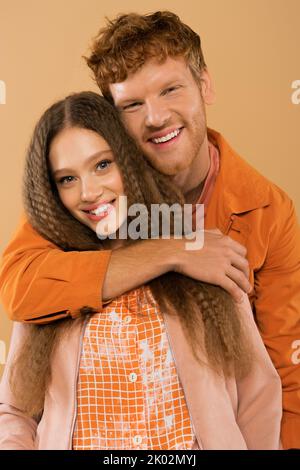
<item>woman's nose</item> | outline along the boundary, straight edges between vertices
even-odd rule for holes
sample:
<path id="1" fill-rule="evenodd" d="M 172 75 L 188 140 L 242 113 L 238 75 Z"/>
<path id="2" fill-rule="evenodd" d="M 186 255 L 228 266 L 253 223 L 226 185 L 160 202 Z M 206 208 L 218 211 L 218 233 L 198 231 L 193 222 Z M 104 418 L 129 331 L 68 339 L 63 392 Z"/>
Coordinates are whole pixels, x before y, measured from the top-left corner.
<path id="1" fill-rule="evenodd" d="M 87 178 L 82 181 L 81 190 L 81 200 L 87 202 L 93 202 L 99 199 L 103 193 L 103 184 L 100 183 L 99 179 L 91 177 L 92 178 Z"/>

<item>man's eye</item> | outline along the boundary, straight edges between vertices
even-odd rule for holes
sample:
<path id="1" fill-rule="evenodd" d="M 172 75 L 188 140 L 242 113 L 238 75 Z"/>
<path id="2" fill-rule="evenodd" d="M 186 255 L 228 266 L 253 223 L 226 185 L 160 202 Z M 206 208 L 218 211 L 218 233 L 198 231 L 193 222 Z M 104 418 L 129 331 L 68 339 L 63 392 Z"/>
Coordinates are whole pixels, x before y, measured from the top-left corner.
<path id="1" fill-rule="evenodd" d="M 107 159 L 105 160 L 103 160 L 97 163 L 96 168 L 100 168 L 100 170 L 105 170 L 112 162 L 111 160 Z"/>
<path id="2" fill-rule="evenodd" d="M 172 92 L 178 89 L 178 86 L 172 86 L 174 87 L 170 87 L 165 90 L 164 94 L 167 94 Z"/>
<path id="3" fill-rule="evenodd" d="M 139 106 L 142 103 L 136 102 L 132 103 L 131 103 L 127 105 L 123 106 L 123 110 L 128 110 L 133 109 Z"/>

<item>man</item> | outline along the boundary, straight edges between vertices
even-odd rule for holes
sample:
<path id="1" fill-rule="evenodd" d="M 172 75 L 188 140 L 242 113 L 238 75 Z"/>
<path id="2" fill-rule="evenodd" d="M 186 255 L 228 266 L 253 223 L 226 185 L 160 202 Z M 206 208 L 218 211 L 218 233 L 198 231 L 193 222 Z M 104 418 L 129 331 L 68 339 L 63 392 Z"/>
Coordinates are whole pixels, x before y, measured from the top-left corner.
<path id="1" fill-rule="evenodd" d="M 101 309 L 101 304 L 170 270 L 181 272 L 196 279 L 217 284 L 229 291 L 238 302 L 242 289 L 249 294 L 257 324 L 267 349 L 282 379 L 284 412 L 282 426 L 282 440 L 284 448 L 300 447 L 300 354 L 299 350 L 300 330 L 300 249 L 299 230 L 292 201 L 282 191 L 255 171 L 232 150 L 222 136 L 206 127 L 205 105 L 213 103 L 214 97 L 211 79 L 205 64 L 198 35 L 168 11 L 145 16 L 133 14 L 120 16 L 100 32 L 94 43 L 92 53 L 87 61 L 104 96 L 116 106 L 129 133 L 133 136 L 151 164 L 163 173 L 170 175 L 183 192 L 187 203 L 205 203 L 205 242 L 202 250 L 186 252 L 184 240 L 144 240 L 133 246 L 111 252 L 62 252 L 51 243 L 41 238 L 25 220 L 4 254 L 1 278 L 1 293 L 4 306 L 13 320 L 45 323 L 69 315 L 76 317 L 81 307 L 80 300 L 83 288 L 90 307 Z M 244 258 L 247 253 L 250 270 Z"/>

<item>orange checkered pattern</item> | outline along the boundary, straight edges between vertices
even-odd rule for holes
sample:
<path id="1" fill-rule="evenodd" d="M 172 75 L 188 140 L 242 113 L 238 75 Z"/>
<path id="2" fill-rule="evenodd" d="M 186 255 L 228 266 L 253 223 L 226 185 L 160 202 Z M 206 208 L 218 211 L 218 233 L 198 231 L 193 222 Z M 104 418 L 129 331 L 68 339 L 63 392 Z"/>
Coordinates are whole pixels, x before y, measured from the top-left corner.
<path id="1" fill-rule="evenodd" d="M 84 334 L 77 389 L 77 417 L 73 438 L 73 450 L 132 449 L 191 449 L 194 441 L 194 434 L 182 387 L 177 374 L 162 318 L 151 294 L 149 287 L 142 287 L 122 296 L 108 304 L 101 312 L 92 316 L 88 323 Z"/>

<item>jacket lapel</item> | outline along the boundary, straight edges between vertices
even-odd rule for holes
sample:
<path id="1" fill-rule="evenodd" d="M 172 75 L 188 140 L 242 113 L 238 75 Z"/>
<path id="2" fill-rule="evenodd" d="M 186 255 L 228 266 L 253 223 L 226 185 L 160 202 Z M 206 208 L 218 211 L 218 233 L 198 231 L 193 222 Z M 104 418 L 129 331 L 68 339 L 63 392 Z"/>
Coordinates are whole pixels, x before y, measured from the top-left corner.
<path id="1" fill-rule="evenodd" d="M 213 373 L 209 367 L 205 364 L 207 362 L 205 356 L 202 357 L 204 364 L 200 365 L 195 358 L 188 344 L 179 319 L 177 315 L 164 315 L 164 319 L 171 349 L 176 366 L 178 375 L 182 385 L 194 430 L 200 449 L 208 450 L 229 449 L 247 449 L 246 444 L 238 426 L 236 422 L 232 403 L 226 387 L 226 383 L 223 377 Z"/>

